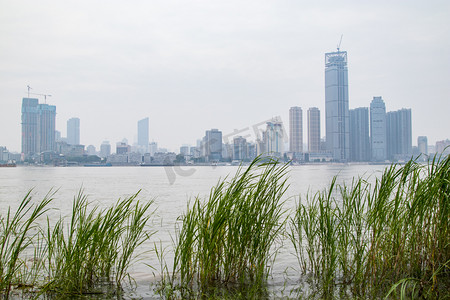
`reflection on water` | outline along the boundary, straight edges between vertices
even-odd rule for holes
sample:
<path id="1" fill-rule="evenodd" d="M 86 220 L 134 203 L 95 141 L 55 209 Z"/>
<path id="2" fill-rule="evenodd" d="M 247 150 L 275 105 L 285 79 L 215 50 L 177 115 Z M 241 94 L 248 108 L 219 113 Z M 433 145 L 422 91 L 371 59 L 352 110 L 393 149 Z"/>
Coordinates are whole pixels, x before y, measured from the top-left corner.
<path id="1" fill-rule="evenodd" d="M 195 171 L 189 176 L 177 176 L 172 185 L 167 176 L 168 172 L 164 167 L 107 167 L 103 168 L 93 167 L 32 167 L 0 168 L 0 212 L 4 214 L 9 205 L 14 210 L 27 192 L 31 189 L 35 200 L 39 202 L 51 189 L 55 191 L 54 200 L 50 206 L 56 209 L 47 212 L 54 224 L 60 215 L 67 216 L 71 210 L 73 198 L 78 192 L 82 188 L 90 201 L 100 206 L 110 206 L 120 197 L 125 197 L 133 194 L 141 190 L 139 199 L 143 201 L 154 198 L 157 215 L 152 225 L 159 231 L 151 240 L 144 244 L 140 250 L 144 251 L 153 248 L 155 242 L 161 242 L 163 247 L 170 247 L 177 218 L 185 212 L 189 199 L 197 196 L 205 198 L 219 179 L 234 175 L 239 167 L 227 166 L 210 167 L 206 166 L 194 166 Z M 375 165 L 319 164 L 313 165 L 292 166 L 289 172 L 289 180 L 290 186 L 286 194 L 286 209 L 292 208 L 301 195 L 303 200 L 306 193 L 319 191 L 327 187 L 334 176 L 338 175 L 338 182 L 344 182 L 351 183 L 352 178 L 358 176 L 369 177 L 373 179 L 381 173 L 385 166 Z M 282 289 L 287 275 L 294 278 L 299 275 L 292 267 L 298 263 L 288 242 L 284 241 L 274 267 L 273 277 L 271 284 L 275 290 Z M 157 268 L 159 263 L 152 254 L 146 254 L 142 261 L 133 265 L 130 270 L 138 285 L 138 294 L 144 297 L 149 294 L 149 283 L 155 281 L 152 270 L 145 264 L 153 265 Z M 169 265 L 172 259 L 169 252 L 166 258 Z"/>

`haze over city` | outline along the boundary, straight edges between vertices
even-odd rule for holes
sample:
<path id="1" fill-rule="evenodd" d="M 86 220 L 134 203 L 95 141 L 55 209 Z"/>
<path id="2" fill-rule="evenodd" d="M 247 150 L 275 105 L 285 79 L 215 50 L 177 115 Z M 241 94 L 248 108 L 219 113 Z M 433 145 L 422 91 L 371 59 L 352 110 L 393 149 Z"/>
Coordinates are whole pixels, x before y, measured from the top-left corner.
<path id="1" fill-rule="evenodd" d="M 21 151 L 21 99 L 27 96 L 27 84 L 33 88 L 32 92 L 53 95 L 45 100 L 57 108 L 56 127 L 65 137 L 67 120 L 75 116 L 81 119 L 81 144 L 99 146 L 104 139 L 114 143 L 126 137 L 131 144 L 137 139 L 136 121 L 149 116 L 150 139 L 174 152 L 183 144 L 193 144 L 211 128 L 218 128 L 225 134 L 279 115 L 287 124 L 289 107 L 300 106 L 305 110 L 310 107 L 317 107 L 324 113 L 324 53 L 335 51 L 343 33 L 341 48 L 348 52 L 349 100 L 350 108 L 368 106 L 374 96 L 383 96 L 387 110 L 412 109 L 412 140 L 415 145 L 418 136 L 427 135 L 429 145 L 449 137 L 450 53 L 450 4 L 445 1 L 395 3 L 384 1 L 368 4 L 356 1 L 308 3 L 285 1 L 210 2 L 162 1 L 124 3 L 117 1 L 94 3 L 82 1 L 49 2 L 11 1 L 0 4 L 0 96 L 2 107 L 0 111 L 0 144 L 12 151 Z M 322 117 L 322 129 L 326 120 Z"/>

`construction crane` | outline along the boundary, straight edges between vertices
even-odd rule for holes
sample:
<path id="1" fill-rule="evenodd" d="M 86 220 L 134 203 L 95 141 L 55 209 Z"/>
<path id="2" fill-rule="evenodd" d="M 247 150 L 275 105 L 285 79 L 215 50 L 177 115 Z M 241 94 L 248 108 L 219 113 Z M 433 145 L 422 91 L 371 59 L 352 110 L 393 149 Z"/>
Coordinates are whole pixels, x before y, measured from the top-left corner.
<path id="1" fill-rule="evenodd" d="M 44 102 L 46 105 L 46 99 L 47 97 L 51 97 L 53 95 L 45 94 L 32 93 L 28 93 L 32 95 L 44 96 Z"/>
<path id="2" fill-rule="evenodd" d="M 30 91 L 32 88 L 28 85 L 27 84 L 28 93 L 28 97 L 29 99 Z"/>
<path id="3" fill-rule="evenodd" d="M 342 33 L 341 36 L 338 46 L 337 44 L 337 50 L 339 53 L 340 50 L 340 46 L 342 41 L 343 35 Z"/>
<path id="4" fill-rule="evenodd" d="M 44 96 L 44 102 L 46 105 L 46 99 L 47 97 L 51 97 L 52 95 L 47 94 L 31 93 L 30 94 L 30 90 L 33 89 L 28 85 L 27 84 L 28 94 L 28 99 L 30 96 L 31 95 Z"/>

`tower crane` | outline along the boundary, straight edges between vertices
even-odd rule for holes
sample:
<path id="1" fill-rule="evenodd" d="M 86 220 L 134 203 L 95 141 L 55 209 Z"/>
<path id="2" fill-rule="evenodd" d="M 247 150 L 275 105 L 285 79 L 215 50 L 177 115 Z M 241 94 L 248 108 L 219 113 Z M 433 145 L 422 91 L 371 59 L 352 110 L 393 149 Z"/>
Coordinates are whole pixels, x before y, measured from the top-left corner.
<path id="1" fill-rule="evenodd" d="M 31 95 L 44 96 L 44 102 L 46 105 L 46 99 L 47 97 L 51 97 L 53 95 L 47 94 L 31 93 L 30 94 L 30 90 L 33 89 L 28 85 L 27 84 L 28 94 L 28 99 L 30 96 Z"/>
<path id="2" fill-rule="evenodd" d="M 47 97 L 51 97 L 53 95 L 46 94 L 32 93 L 28 93 L 32 95 L 44 96 L 44 102 L 46 105 L 46 99 Z"/>

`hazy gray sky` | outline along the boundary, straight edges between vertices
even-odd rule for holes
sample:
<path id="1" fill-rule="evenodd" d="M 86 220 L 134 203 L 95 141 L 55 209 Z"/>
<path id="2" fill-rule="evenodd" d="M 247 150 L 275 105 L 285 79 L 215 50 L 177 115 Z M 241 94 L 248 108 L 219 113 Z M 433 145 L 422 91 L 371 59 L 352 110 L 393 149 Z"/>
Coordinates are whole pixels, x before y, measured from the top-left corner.
<path id="1" fill-rule="evenodd" d="M 0 0 L 0 145 L 14 151 L 21 151 L 21 100 L 30 85 L 35 93 L 52 94 L 46 102 L 57 106 L 56 128 L 65 136 L 67 119 L 78 116 L 81 121 L 81 143 L 98 147 L 103 140 L 109 140 L 112 144 L 126 137 L 131 144 L 137 135 L 137 121 L 145 117 L 150 118 L 150 138 L 160 145 L 176 151 L 181 144 L 193 144 L 204 135 L 205 129 L 218 128 L 225 134 L 280 115 L 287 127 L 289 107 L 302 106 L 305 126 L 307 108 L 314 106 L 319 107 L 324 122 L 324 53 L 336 50 L 341 34 L 345 34 L 340 49 L 348 52 L 350 108 L 369 106 L 373 96 L 383 96 L 388 111 L 411 107 L 413 122 L 413 144 L 417 143 L 417 135 L 427 135 L 430 143 L 450 137 L 450 1 L 268 1 L 264 0 L 252 1 L 180 1 L 8 1 Z"/>

